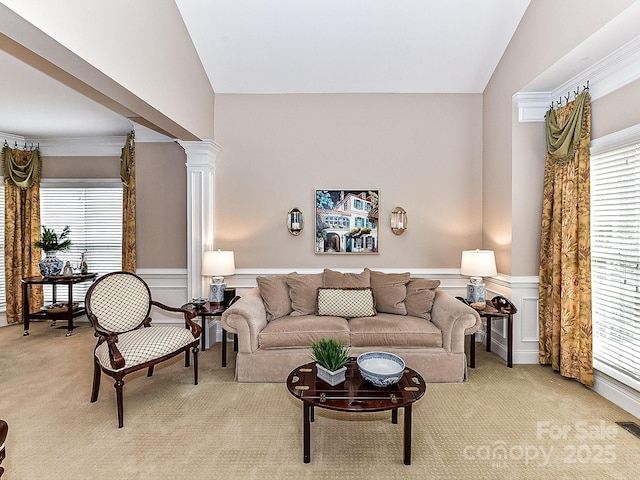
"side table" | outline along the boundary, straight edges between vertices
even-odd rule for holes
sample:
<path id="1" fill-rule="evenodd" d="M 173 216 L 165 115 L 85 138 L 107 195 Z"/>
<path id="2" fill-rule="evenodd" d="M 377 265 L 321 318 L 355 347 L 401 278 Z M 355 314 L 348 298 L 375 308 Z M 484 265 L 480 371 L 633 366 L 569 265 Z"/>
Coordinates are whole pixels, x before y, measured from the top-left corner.
<path id="1" fill-rule="evenodd" d="M 202 330 L 201 343 L 201 350 L 206 351 L 206 338 L 207 333 L 206 323 L 208 317 L 220 322 L 223 313 L 229 307 L 222 305 L 213 305 L 209 302 L 206 302 L 203 306 L 197 307 L 190 303 L 183 305 L 182 308 L 191 309 L 195 312 L 196 316 L 200 316 Z M 222 347 L 221 362 L 223 368 L 227 366 L 227 331 L 222 327 Z M 234 351 L 237 351 L 237 335 L 234 334 Z"/>
<path id="2" fill-rule="evenodd" d="M 507 319 L 507 367 L 513 368 L 512 354 L 513 346 L 513 315 L 517 313 L 517 309 L 509 300 L 502 296 L 496 296 L 489 302 L 483 310 L 476 310 L 481 318 L 487 319 L 486 340 L 486 351 L 491 353 L 491 321 Z M 475 333 L 470 335 L 470 368 L 475 368 Z M 460 297 L 456 297 L 466 303 L 468 303 Z"/>
<path id="3" fill-rule="evenodd" d="M 57 320 L 64 320 L 68 321 L 68 331 L 66 336 L 70 336 L 74 328 L 73 319 L 86 314 L 86 310 L 83 305 L 78 305 L 78 308 L 73 309 L 73 285 L 79 283 L 95 280 L 97 273 L 89 273 L 85 274 L 75 274 L 71 276 L 56 276 L 44 277 L 38 276 L 22 278 L 23 311 L 24 337 L 29 335 L 29 320 L 47 319 L 51 320 L 54 327 Z M 31 285 L 52 285 L 52 297 L 53 303 L 57 303 L 57 286 L 62 285 L 67 286 L 68 291 L 67 310 L 52 312 L 44 310 L 34 312 L 30 312 L 29 295 Z"/>

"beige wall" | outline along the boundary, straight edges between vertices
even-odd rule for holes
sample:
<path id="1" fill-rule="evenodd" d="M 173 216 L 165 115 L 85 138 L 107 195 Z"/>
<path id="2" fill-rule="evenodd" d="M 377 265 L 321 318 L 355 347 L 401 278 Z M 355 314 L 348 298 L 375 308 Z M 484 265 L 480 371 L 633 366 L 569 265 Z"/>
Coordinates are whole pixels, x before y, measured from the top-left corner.
<path id="1" fill-rule="evenodd" d="M 138 143 L 136 145 L 136 175 L 137 209 L 136 213 L 137 257 L 137 269 L 154 268 L 186 268 L 187 263 L 186 180 L 186 156 L 182 147 L 175 143 Z"/>
<path id="2" fill-rule="evenodd" d="M 332 267 L 359 268 L 365 266 L 391 268 L 459 268 L 461 250 L 481 246 L 481 171 L 482 95 L 425 95 L 345 94 L 341 95 L 216 95 L 216 141 L 224 148 L 217 163 L 215 205 L 216 247 L 235 250 L 237 268 L 309 268 Z M 315 189 L 340 189 L 380 189 L 380 253 L 376 255 L 314 255 L 315 221 Z M 407 209 L 409 228 L 403 236 L 394 236 L 387 225 L 390 212 L 395 205 Z M 305 229 L 299 237 L 290 236 L 285 227 L 285 214 L 296 205 L 305 214 Z"/>
<path id="3" fill-rule="evenodd" d="M 483 227 L 483 247 L 495 250 L 499 272 L 516 276 L 538 276 L 541 198 L 545 148 L 543 123 L 533 124 L 519 123 L 512 96 L 533 80 L 633 2 L 629 0 L 602 2 L 598 0 L 568 0 L 561 2 L 550 0 L 534 0 L 530 5 L 484 93 L 483 130 L 483 204 L 485 221 Z M 551 90 L 568 79 L 562 78 Z M 599 122 L 594 110 L 593 123 Z"/>
<path id="4" fill-rule="evenodd" d="M 12 54 L 113 110 L 159 131 L 168 132 L 171 137 L 189 140 L 213 138 L 214 93 L 174 0 L 92 0 L 90 9 L 85 0 L 57 0 L 53 2 L 22 0 L 3 0 L 3 4 L 20 16 L 16 17 L 0 3 L 0 22 L 6 29 L 6 34 L 26 50 L 13 49 Z M 40 56 L 44 61 L 32 59 L 31 51 Z"/>
<path id="5" fill-rule="evenodd" d="M 149 143 L 137 142 L 136 147 L 136 201 L 137 269 L 164 268 L 185 269 L 187 264 L 186 199 L 186 156 L 182 147 L 175 143 Z M 43 156 L 42 178 L 120 178 L 120 159 L 116 157 L 49 157 Z"/>
<path id="6" fill-rule="evenodd" d="M 42 156 L 42 178 L 119 178 L 120 174 L 120 157 L 58 157 Z"/>

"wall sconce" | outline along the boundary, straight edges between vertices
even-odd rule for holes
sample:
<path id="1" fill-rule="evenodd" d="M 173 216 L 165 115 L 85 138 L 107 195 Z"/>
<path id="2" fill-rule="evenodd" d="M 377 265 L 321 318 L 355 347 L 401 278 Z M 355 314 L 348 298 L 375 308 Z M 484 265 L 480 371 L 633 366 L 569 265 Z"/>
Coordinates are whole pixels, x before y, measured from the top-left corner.
<path id="1" fill-rule="evenodd" d="M 392 232 L 396 235 L 402 235 L 407 228 L 407 215 L 405 210 L 401 207 L 395 207 L 391 213 L 390 221 L 390 225 Z"/>
<path id="2" fill-rule="evenodd" d="M 304 223 L 303 216 L 302 212 L 296 207 L 287 213 L 287 228 L 290 233 L 295 236 L 299 235 L 302 231 L 304 227 Z"/>

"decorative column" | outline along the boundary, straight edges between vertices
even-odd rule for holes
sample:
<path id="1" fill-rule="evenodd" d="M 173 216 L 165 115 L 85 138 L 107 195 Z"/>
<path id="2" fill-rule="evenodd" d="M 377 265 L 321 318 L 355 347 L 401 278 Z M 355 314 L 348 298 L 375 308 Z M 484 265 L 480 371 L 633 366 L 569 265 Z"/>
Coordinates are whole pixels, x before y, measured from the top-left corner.
<path id="1" fill-rule="evenodd" d="M 214 234 L 215 230 L 214 219 L 215 165 L 216 159 L 222 148 L 210 139 L 201 141 L 181 141 L 177 142 L 185 149 L 187 157 L 187 287 L 187 295 L 188 299 L 204 296 L 207 292 L 207 282 L 201 275 L 202 259 L 203 251 L 214 249 Z"/>

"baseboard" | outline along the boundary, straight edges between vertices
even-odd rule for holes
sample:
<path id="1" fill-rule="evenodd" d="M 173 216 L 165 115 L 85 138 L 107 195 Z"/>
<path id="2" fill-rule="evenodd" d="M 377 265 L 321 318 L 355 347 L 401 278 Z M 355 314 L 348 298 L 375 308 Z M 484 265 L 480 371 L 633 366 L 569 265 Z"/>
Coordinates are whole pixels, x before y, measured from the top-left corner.
<path id="1" fill-rule="evenodd" d="M 595 380 L 593 390 L 600 395 L 636 417 L 640 419 L 640 392 L 636 391 L 616 380 L 601 372 L 596 370 L 594 373 Z"/>

